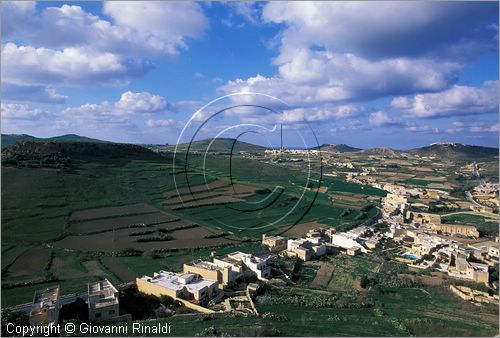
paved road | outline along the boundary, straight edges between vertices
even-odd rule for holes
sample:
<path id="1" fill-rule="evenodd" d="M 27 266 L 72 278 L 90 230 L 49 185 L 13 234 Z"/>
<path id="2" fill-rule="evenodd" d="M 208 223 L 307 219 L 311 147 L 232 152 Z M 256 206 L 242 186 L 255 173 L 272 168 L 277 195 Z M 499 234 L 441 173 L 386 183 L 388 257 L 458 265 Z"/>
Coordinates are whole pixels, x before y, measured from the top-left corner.
<path id="1" fill-rule="evenodd" d="M 465 194 L 466 199 L 475 205 L 481 208 L 490 208 L 490 207 L 482 205 L 473 199 L 473 198 L 472 194 L 468 191 L 466 191 Z"/>

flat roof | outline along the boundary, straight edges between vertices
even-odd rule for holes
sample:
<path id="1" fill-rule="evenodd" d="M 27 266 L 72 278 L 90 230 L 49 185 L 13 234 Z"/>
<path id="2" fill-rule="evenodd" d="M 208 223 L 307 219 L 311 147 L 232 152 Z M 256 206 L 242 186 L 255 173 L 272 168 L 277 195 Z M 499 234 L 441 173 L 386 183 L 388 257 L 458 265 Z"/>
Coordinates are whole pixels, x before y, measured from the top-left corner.
<path id="1" fill-rule="evenodd" d="M 57 303 L 59 299 L 59 286 L 50 287 L 45 289 L 40 290 L 36 290 L 35 293 L 32 307 L 32 311 L 44 308 L 51 309 L 55 308 Z"/>
<path id="2" fill-rule="evenodd" d="M 110 282 L 106 279 L 100 281 L 88 284 L 88 302 L 90 307 L 96 308 L 105 307 L 111 305 L 118 304 L 118 299 L 116 296 L 117 290 Z"/>
<path id="3" fill-rule="evenodd" d="M 267 239 L 274 240 L 281 240 L 285 238 L 281 236 L 273 236 L 275 235 L 269 236 L 265 235 L 264 239 L 267 240 Z"/>
<path id="4" fill-rule="evenodd" d="M 198 260 L 199 261 L 194 261 L 190 263 L 186 264 L 186 265 L 204 269 L 206 270 L 219 271 L 223 269 L 219 266 L 211 262 Z"/>
<path id="5" fill-rule="evenodd" d="M 184 277 L 188 274 L 180 274 L 172 272 L 160 271 L 159 273 L 155 273 L 154 277 L 143 276 L 139 279 L 171 290 L 181 291 L 185 287 L 191 291 L 198 291 L 206 287 L 209 287 L 213 285 L 219 283 L 215 280 L 211 280 L 207 279 L 199 278 L 192 280 L 187 283 L 183 283 L 178 279 Z"/>

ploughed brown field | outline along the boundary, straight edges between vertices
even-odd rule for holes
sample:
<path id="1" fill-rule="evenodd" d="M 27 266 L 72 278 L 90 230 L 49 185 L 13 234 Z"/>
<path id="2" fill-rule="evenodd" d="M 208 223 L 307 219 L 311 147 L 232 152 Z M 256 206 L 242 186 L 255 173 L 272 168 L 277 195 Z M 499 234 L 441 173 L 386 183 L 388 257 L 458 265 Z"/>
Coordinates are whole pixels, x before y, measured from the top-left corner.
<path id="1" fill-rule="evenodd" d="M 166 248 L 170 249 L 175 248 L 179 249 L 184 248 L 199 248 L 219 245 L 234 242 L 229 239 L 223 237 L 213 238 L 204 238 L 204 236 L 215 234 L 214 232 L 205 227 L 198 227 L 174 231 L 168 233 L 175 238 L 167 241 L 136 242 L 137 239 L 143 237 L 150 237 L 155 234 L 140 236 L 129 236 L 129 234 L 139 231 L 155 230 L 155 227 L 148 227 L 116 230 L 96 234 L 75 236 L 71 235 L 59 241 L 53 243 L 54 247 L 84 251 L 91 251 L 114 252 L 128 248 L 132 248 L 143 251 L 155 249 L 162 249 Z"/>
<path id="2" fill-rule="evenodd" d="M 300 237 L 306 235 L 309 230 L 324 227 L 324 224 L 319 223 L 315 221 L 311 221 L 313 222 L 300 223 L 296 225 L 295 225 L 281 234 L 282 236 L 293 237 Z M 286 226 L 282 228 L 285 229 L 289 226 Z"/>
<path id="3" fill-rule="evenodd" d="M 87 209 L 73 212 L 70 218 L 70 222 L 75 222 L 88 220 L 101 218 L 112 217 L 125 216 L 129 215 L 138 214 L 155 213 L 160 211 L 158 209 L 146 203 L 139 203 L 135 204 L 131 204 L 122 206 Z"/>
<path id="4" fill-rule="evenodd" d="M 167 223 L 178 220 L 180 219 L 174 216 L 160 212 L 155 213 L 151 213 L 131 216 L 123 216 L 111 218 L 91 220 L 82 222 L 72 223 L 69 228 L 69 233 L 74 234 L 86 234 L 95 232 L 106 231 L 128 227 L 133 227 L 142 224 L 147 225 Z"/>
<path id="5" fill-rule="evenodd" d="M 101 208 L 78 211 L 72 214 L 70 218 L 69 233 L 73 235 L 84 234 L 89 234 L 98 232 L 109 231 L 116 229 L 134 227 L 142 225 L 152 225 L 180 221 L 178 217 L 171 215 L 149 205 L 144 203 L 128 205 L 117 207 Z"/>
<path id="6" fill-rule="evenodd" d="M 215 180 L 207 184 L 196 185 L 189 188 L 183 188 L 166 192 L 164 195 L 167 198 L 163 204 L 173 209 L 187 207 L 210 205 L 240 202 L 244 200 L 244 198 L 252 196 L 257 191 L 256 187 L 236 183 L 232 185 L 227 181 Z"/>
<path id="7" fill-rule="evenodd" d="M 69 235 L 58 241 L 51 244 L 55 247 L 65 249 L 89 252 L 93 251 L 114 252 L 129 248 L 145 251 L 155 249 L 167 249 L 200 248 L 234 242 L 229 238 L 225 237 L 205 238 L 215 235 L 217 231 L 174 216 L 144 203 L 115 207 L 91 209 L 76 212 L 70 217 Z"/>

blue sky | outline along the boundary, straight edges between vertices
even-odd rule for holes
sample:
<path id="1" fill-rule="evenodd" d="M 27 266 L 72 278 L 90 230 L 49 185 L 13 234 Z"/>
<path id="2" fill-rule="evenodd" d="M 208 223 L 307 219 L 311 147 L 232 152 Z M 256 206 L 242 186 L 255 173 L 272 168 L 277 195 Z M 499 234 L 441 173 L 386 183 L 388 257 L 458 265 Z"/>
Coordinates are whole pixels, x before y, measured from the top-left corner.
<path id="1" fill-rule="evenodd" d="M 498 2 L 244 2 L 240 3 L 106 2 L 3 2 L 2 8 L 2 133 L 23 133 L 44 137 L 73 133 L 112 141 L 142 143 L 171 143 L 188 140 L 199 126 L 204 125 L 197 137 L 234 136 L 244 130 L 258 129 L 260 133 L 247 133 L 243 139 L 254 143 L 279 145 L 278 132 L 265 132 L 280 124 L 284 125 L 287 146 L 302 146 L 301 133 L 311 143 L 343 143 L 364 148 L 382 146 L 405 149 L 442 141 L 448 141 L 498 147 Z M 217 110 L 240 104 L 261 105 L 276 111 L 253 107 L 230 109 L 205 123 Z M 193 116 L 204 105 L 225 95 L 242 92 L 261 93 L 226 97 Z"/>

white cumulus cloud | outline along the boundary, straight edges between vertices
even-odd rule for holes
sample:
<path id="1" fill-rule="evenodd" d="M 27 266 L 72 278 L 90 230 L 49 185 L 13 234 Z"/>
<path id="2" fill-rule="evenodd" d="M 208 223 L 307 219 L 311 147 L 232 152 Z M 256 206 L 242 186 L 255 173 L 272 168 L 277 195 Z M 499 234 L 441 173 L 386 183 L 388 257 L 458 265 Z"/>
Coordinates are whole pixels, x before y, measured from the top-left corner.
<path id="1" fill-rule="evenodd" d="M 14 120 L 17 119 L 24 120 L 22 119 L 31 120 L 37 120 L 43 117 L 48 115 L 49 113 L 40 109 L 31 107 L 27 105 L 23 104 L 5 103 L 1 103 L 1 115 L 2 119 L 10 119 Z"/>
<path id="2" fill-rule="evenodd" d="M 418 118 L 437 117 L 445 117 L 457 115 L 469 115 L 489 113 L 496 113 L 498 110 L 498 81 L 485 81 L 481 87 L 475 87 L 459 85 L 455 85 L 448 89 L 438 93 L 418 94 L 411 99 L 403 97 L 398 97 L 392 100 L 392 105 L 393 108 L 402 110 L 407 115 Z"/>

